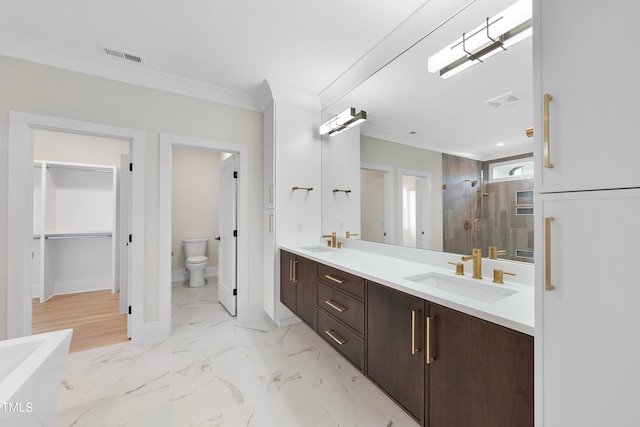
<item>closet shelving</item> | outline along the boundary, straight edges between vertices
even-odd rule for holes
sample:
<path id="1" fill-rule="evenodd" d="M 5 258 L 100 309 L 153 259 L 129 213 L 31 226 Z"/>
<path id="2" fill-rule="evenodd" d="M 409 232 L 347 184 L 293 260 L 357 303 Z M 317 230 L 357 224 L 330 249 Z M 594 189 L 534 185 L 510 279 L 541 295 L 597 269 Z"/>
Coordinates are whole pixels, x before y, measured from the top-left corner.
<path id="1" fill-rule="evenodd" d="M 34 161 L 34 241 L 33 296 L 44 302 L 56 294 L 80 292 L 102 289 L 111 289 L 114 293 L 118 288 L 116 277 L 116 235 L 117 181 L 117 169 L 113 166 L 45 161 Z"/>

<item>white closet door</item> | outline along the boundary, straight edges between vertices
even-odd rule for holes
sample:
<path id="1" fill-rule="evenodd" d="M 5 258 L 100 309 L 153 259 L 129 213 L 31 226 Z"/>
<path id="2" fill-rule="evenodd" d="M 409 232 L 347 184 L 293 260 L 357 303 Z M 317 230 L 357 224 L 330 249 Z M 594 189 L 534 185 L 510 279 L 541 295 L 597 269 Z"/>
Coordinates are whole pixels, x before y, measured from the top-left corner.
<path id="1" fill-rule="evenodd" d="M 119 177 L 119 210 L 118 214 L 119 224 L 119 232 L 115 239 L 117 245 L 119 250 L 119 265 L 120 299 L 120 313 L 128 313 L 128 307 L 130 304 L 130 278 L 131 272 L 129 267 L 130 265 L 131 254 L 128 237 L 131 233 L 131 178 L 129 168 L 130 161 L 128 154 L 122 154 Z M 128 314 L 128 337 L 130 337 L 130 327 L 131 315 Z"/>

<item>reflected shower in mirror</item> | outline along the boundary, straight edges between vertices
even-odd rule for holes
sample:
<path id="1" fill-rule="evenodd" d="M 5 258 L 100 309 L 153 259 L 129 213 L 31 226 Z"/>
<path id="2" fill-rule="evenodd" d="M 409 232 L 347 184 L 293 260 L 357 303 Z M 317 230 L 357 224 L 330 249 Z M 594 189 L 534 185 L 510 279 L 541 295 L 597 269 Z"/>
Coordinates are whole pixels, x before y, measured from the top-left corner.
<path id="1" fill-rule="evenodd" d="M 495 247 L 501 259 L 531 262 L 533 251 L 532 157 L 533 143 L 526 133 L 533 120 L 532 81 L 532 37 L 523 37 L 515 44 L 496 48 L 496 54 L 469 68 L 444 78 L 428 70 L 428 58 L 478 28 L 484 35 L 499 27 L 491 23 L 513 4 L 514 0 L 477 0 L 452 13 L 447 0 L 432 0 L 424 7 L 431 8 L 431 19 L 440 16 L 438 23 L 431 26 L 432 32 L 323 111 L 324 121 L 350 107 L 367 111 L 367 122 L 338 136 L 322 138 L 323 192 L 322 232 L 358 233 L 363 240 L 469 255 L 474 247 L 481 248 L 484 257 L 489 256 L 489 247 Z M 331 194 L 331 188 L 351 188 L 350 194 Z M 531 0 L 520 0 L 519 4 L 531 13 Z"/>

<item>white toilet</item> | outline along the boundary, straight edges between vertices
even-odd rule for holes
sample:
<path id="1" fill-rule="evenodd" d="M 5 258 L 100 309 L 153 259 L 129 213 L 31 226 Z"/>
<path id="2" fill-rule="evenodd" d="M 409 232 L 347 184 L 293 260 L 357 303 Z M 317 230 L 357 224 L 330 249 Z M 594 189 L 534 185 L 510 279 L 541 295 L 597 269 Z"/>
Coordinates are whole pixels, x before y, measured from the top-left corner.
<path id="1" fill-rule="evenodd" d="M 183 243 L 186 261 L 185 262 L 186 267 L 189 272 L 189 287 L 199 287 L 205 284 L 204 276 L 208 261 L 208 257 L 205 256 L 209 238 L 195 238 L 193 239 L 183 239 Z"/>

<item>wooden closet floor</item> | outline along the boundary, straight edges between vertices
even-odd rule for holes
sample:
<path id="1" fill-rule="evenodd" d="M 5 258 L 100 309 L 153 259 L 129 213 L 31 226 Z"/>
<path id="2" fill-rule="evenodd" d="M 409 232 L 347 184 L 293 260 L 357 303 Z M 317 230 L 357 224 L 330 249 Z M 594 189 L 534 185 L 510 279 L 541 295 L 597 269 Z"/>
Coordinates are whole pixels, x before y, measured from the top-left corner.
<path id="1" fill-rule="evenodd" d="M 35 334 L 71 328 L 73 329 L 73 334 L 69 352 L 75 352 L 103 346 L 125 341 L 127 340 L 127 314 L 119 314 L 119 293 L 113 293 L 109 290 L 87 292 L 62 295 L 56 295 L 44 303 L 40 303 L 38 299 L 33 299 L 32 306 L 32 333 Z"/>

